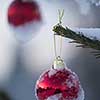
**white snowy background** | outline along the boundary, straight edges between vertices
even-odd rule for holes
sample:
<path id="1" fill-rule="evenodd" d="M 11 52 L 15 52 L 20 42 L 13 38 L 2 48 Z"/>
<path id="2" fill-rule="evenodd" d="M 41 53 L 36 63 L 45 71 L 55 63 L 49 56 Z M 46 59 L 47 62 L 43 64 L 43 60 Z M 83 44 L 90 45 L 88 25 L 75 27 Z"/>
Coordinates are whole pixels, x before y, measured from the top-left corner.
<path id="1" fill-rule="evenodd" d="M 53 35 L 52 28 L 58 21 L 58 12 L 57 14 L 58 9 L 63 9 L 65 10 L 65 14 L 63 20 L 63 24 L 71 28 L 76 31 L 82 30 L 80 31 L 84 32 L 87 36 L 96 36 L 99 40 L 100 38 L 100 28 L 99 30 L 100 24 L 100 1 L 98 0 L 36 0 L 41 8 L 41 12 L 43 17 L 43 22 L 41 27 L 39 31 L 32 34 L 37 34 L 33 39 L 28 42 L 24 44 L 20 43 L 14 36 L 15 36 L 13 32 L 8 28 L 7 19 L 7 9 L 12 0 L 0 0 L 0 87 L 1 91 L 2 89 L 6 91 L 10 96 L 13 100 L 36 100 L 34 92 L 35 83 L 41 73 L 45 70 L 51 67 L 54 58 L 53 41 Z M 87 49 L 77 48 L 76 49 L 75 44 L 68 44 L 69 39 L 67 39 L 63 38 L 63 47 L 62 56 L 64 59 L 68 67 L 78 74 L 79 77 L 83 88 L 84 88 L 85 94 L 85 100 L 99 100 L 100 86 L 100 81 L 99 77 L 100 73 L 100 60 L 96 60 L 94 56 L 90 53 L 91 49 Z M 18 55 L 20 55 L 19 59 Z"/>

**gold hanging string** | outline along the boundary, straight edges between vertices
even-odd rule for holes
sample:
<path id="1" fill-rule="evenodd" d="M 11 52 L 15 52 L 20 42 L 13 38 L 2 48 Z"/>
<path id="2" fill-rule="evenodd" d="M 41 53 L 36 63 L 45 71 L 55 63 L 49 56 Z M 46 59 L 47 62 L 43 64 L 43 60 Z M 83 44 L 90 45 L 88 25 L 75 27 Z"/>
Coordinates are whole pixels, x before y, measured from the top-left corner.
<path id="1" fill-rule="evenodd" d="M 62 50 L 62 36 L 60 36 L 60 55 L 59 55 L 61 58 Z"/>
<path id="2" fill-rule="evenodd" d="M 56 34 L 54 34 L 54 46 L 55 58 L 57 58 L 57 54 L 56 43 Z"/>
<path id="3" fill-rule="evenodd" d="M 58 58 L 56 57 L 61 57 L 62 51 L 62 36 L 60 36 L 60 43 L 59 54 L 57 56 L 57 48 L 56 44 L 57 46 L 56 41 L 56 33 L 54 33 L 54 45 L 55 57 Z M 59 10 L 58 9 L 59 17 L 59 23 L 57 24 L 61 25 L 62 24 L 62 20 L 64 13 L 64 9 L 62 12 Z"/>

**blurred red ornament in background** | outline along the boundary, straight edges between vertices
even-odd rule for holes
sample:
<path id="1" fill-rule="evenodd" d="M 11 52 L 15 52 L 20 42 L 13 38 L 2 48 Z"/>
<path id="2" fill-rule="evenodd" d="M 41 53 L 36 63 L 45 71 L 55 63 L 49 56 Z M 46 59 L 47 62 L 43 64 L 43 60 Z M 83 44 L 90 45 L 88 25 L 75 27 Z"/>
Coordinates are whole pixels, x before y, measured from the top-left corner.
<path id="1" fill-rule="evenodd" d="M 23 43 L 24 43 L 30 40 L 30 38 L 31 40 L 33 36 L 37 34 L 34 34 L 40 29 L 42 22 L 42 18 L 38 3 L 33 0 L 14 0 L 10 5 L 8 8 L 8 25 L 10 29 L 14 34 L 17 40 L 18 40 Z"/>
<path id="2" fill-rule="evenodd" d="M 39 79 L 36 84 L 36 92 L 37 100 L 84 100 L 84 93 L 83 89 L 82 89 L 78 78 L 76 74 L 67 68 L 62 68 L 60 69 L 56 67 L 55 69 L 54 67 L 52 68 L 41 75 Z M 62 66 L 61 63 L 60 65 Z"/>
<path id="3" fill-rule="evenodd" d="M 12 2 L 8 9 L 8 20 L 9 24 L 11 24 L 15 26 L 19 26 L 25 24 L 29 22 L 33 21 L 37 22 L 35 21 L 41 21 L 41 15 L 39 9 L 39 8 L 36 2 L 32 0 L 31 1 L 29 0 L 30 1 L 26 0 L 27 1 L 21 0 L 16 0 Z"/>

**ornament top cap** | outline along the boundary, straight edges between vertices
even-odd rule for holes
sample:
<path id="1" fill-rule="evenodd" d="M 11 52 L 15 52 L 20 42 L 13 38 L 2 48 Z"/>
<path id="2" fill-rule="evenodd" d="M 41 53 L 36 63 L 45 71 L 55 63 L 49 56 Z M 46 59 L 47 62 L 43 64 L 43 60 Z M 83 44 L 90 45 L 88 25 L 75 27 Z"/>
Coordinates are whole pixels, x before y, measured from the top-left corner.
<path id="1" fill-rule="evenodd" d="M 53 65 L 54 69 L 64 69 L 65 68 L 65 64 L 63 60 L 62 60 L 60 56 L 58 56 L 54 61 Z"/>

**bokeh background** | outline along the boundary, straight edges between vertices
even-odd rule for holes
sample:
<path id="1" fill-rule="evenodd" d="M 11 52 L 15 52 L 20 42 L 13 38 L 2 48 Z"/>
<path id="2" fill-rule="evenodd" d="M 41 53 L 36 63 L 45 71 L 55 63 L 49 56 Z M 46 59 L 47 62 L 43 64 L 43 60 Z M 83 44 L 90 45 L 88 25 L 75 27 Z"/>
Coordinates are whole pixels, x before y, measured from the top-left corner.
<path id="1" fill-rule="evenodd" d="M 42 72 L 50 68 L 54 59 L 53 37 L 52 27 L 58 22 L 58 9 L 63 9 L 65 10 L 65 14 L 63 20 L 63 24 L 71 28 L 99 28 L 100 26 L 100 1 L 98 0 L 36 0 L 36 1 L 39 5 L 41 9 L 43 20 L 41 27 L 37 32 L 32 33 L 37 35 L 31 40 L 26 43 L 22 44 L 14 37 L 14 33 L 10 30 L 9 29 L 7 23 L 7 9 L 12 0 L 0 0 L 0 90 L 4 96 L 5 92 L 11 99 L 8 99 L 11 100 L 36 100 L 34 91 L 36 82 Z M 85 92 L 85 100 L 99 100 L 100 96 L 100 77 L 99 79 L 100 73 L 100 60 L 95 58 L 91 53 L 92 49 L 75 48 L 76 44 L 70 44 L 68 43 L 69 39 L 63 38 L 63 46 L 62 57 L 65 61 L 67 66 L 73 71 L 77 73 L 80 79 L 83 88 Z M 7 98 L 3 100 L 8 100 Z"/>

